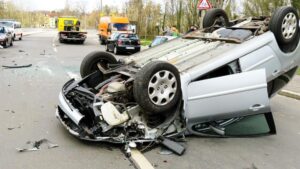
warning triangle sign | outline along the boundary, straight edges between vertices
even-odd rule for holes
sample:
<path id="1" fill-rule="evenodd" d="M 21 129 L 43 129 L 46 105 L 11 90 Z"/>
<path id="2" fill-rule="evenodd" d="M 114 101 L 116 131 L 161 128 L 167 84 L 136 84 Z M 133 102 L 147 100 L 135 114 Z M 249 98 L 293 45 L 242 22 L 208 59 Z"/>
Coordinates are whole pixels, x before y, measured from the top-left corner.
<path id="1" fill-rule="evenodd" d="M 212 6 L 210 2 L 208 1 L 210 0 L 199 0 L 199 3 L 197 8 L 200 10 L 206 10 L 212 8 Z"/>

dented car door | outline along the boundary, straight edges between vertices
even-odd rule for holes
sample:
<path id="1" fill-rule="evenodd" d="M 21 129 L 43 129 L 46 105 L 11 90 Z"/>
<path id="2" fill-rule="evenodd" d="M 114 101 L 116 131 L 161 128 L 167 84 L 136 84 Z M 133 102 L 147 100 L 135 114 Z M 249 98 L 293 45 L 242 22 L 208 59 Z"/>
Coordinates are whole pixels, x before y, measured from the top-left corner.
<path id="1" fill-rule="evenodd" d="M 192 127 L 198 124 L 214 121 L 239 117 L 249 116 L 257 114 L 262 114 L 270 112 L 270 107 L 268 95 L 267 91 L 267 87 L 266 74 L 264 69 L 258 70 L 219 77 L 210 79 L 197 81 L 193 82 L 188 85 L 188 94 L 187 111 L 186 115 L 188 122 L 188 127 L 191 131 Z"/>

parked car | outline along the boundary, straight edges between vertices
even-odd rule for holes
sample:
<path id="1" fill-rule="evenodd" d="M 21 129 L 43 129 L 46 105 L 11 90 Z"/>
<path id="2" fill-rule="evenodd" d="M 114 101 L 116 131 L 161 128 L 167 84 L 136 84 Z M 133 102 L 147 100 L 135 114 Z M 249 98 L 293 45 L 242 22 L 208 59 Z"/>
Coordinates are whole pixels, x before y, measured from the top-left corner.
<path id="1" fill-rule="evenodd" d="M 22 40 L 23 36 L 23 33 L 21 23 L 13 20 L 0 20 L 0 26 L 4 26 L 7 27 L 8 30 L 12 33 L 13 39 L 14 40 L 19 39 L 17 40 Z"/>
<path id="2" fill-rule="evenodd" d="M 269 134 L 275 134 L 276 130 L 270 106 L 270 99 L 291 80 L 300 64 L 299 29 L 299 19 L 297 10 L 291 7 L 283 7 L 276 10 L 272 17 L 245 18 L 230 22 L 225 12 L 220 9 L 208 10 L 204 18 L 204 29 L 196 31 L 153 48 L 148 49 L 118 61 L 113 55 L 105 52 L 96 51 L 87 55 L 82 62 L 80 72 L 83 79 L 79 81 L 71 80 L 64 85 L 59 96 L 59 104 L 55 115 L 71 134 L 83 140 L 87 140 L 126 144 L 127 149 L 131 144 L 145 145 L 145 143 L 162 143 L 178 154 L 182 154 L 184 148 L 170 140 L 190 135 L 217 137 L 244 136 L 253 136 Z"/>
<path id="3" fill-rule="evenodd" d="M 141 46 L 140 41 L 138 35 L 130 33 L 113 33 L 109 39 L 107 41 L 106 47 L 106 51 L 110 51 L 116 53 L 114 54 L 127 53 L 135 53 L 140 51 L 141 50 Z"/>
<path id="4" fill-rule="evenodd" d="M 9 46 L 13 46 L 13 38 L 12 34 L 7 28 L 2 26 L 2 28 L 0 25 L 0 45 L 4 48 L 8 47 Z"/>
<path id="5" fill-rule="evenodd" d="M 171 36 L 156 36 L 155 38 L 149 46 L 149 47 L 153 47 L 161 44 L 176 38 L 177 37 Z"/>

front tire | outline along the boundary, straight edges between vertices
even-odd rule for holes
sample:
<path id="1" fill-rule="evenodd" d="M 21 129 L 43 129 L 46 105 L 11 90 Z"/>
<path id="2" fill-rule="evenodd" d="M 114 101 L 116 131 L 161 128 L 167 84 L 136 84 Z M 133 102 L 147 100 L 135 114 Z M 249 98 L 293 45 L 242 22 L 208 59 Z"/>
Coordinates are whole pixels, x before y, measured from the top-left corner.
<path id="1" fill-rule="evenodd" d="M 134 97 L 137 103 L 144 109 L 147 114 L 151 115 L 155 115 L 170 111 L 177 105 L 180 99 L 181 95 L 181 90 L 180 77 L 179 72 L 175 66 L 169 63 L 161 61 L 154 61 L 149 63 L 142 68 L 136 75 L 133 88 Z"/>
<path id="2" fill-rule="evenodd" d="M 7 46 L 8 40 L 6 40 L 3 45 L 3 48 L 7 48 Z"/>
<path id="3" fill-rule="evenodd" d="M 105 69 L 109 69 L 109 64 L 116 64 L 117 62 L 116 58 L 112 55 L 106 52 L 99 51 L 95 51 L 93 52 L 92 52 L 85 57 L 81 63 L 80 70 L 81 77 L 83 78 L 98 70 L 99 71 L 97 64 L 100 63 L 103 68 Z M 103 78 L 102 76 L 101 78 Z"/>
<path id="4" fill-rule="evenodd" d="M 292 7 L 282 7 L 275 10 L 275 11 L 271 18 L 269 26 L 270 31 L 272 31 L 275 36 L 276 39 L 278 44 L 282 51 L 287 53 L 295 50 L 298 44 L 300 36 L 299 29 L 299 17 L 296 9 Z"/>

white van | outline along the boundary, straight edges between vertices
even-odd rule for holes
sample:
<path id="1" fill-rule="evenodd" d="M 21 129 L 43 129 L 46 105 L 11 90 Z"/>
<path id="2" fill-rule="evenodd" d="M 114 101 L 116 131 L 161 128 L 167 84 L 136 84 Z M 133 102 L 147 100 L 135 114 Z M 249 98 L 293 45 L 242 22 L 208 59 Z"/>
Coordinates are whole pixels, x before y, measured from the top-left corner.
<path id="1" fill-rule="evenodd" d="M 12 33 L 13 37 L 13 40 L 19 39 L 17 40 L 22 40 L 23 34 L 21 23 L 16 21 L 10 20 L 0 20 L 0 26 L 4 26 L 8 28 L 8 30 Z"/>

